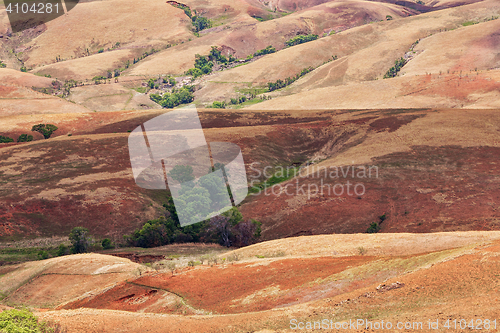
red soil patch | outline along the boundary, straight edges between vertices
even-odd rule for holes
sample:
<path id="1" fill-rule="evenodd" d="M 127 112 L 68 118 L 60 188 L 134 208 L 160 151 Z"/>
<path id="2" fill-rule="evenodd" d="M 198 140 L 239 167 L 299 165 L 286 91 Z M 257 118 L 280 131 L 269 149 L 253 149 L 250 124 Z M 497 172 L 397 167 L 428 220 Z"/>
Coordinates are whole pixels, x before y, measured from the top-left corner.
<path id="1" fill-rule="evenodd" d="M 480 92 L 484 94 L 490 92 L 500 90 L 500 83 L 474 71 L 462 71 L 459 64 L 452 74 L 436 75 L 438 74 L 430 74 L 420 77 L 414 82 L 403 84 L 402 95 L 406 96 L 415 94 L 419 95 L 436 96 L 440 96 L 447 97 L 464 101 L 469 101 L 468 96 Z"/>
<path id="2" fill-rule="evenodd" d="M 151 306 L 157 302 L 165 292 L 163 291 L 124 282 L 105 293 L 105 298 L 101 295 L 76 301 L 62 307 L 65 309 L 75 309 L 81 307 L 88 307 L 102 309 L 122 310 L 135 312 Z"/>
<path id="3" fill-rule="evenodd" d="M 236 264 L 229 266 L 218 266 L 211 268 L 192 269 L 176 275 L 164 274 L 152 276 L 145 276 L 136 280 L 135 283 L 152 287 L 168 290 L 185 298 L 190 305 L 196 308 L 222 313 L 236 313 L 265 310 L 285 305 L 298 300 L 301 287 L 305 284 L 340 272 L 349 267 L 358 266 L 374 259 L 370 257 L 351 257 L 347 258 L 288 259 L 262 264 L 257 263 L 247 264 Z M 246 297 L 270 287 L 276 287 L 280 290 L 279 294 L 250 297 L 247 302 L 241 300 Z M 326 292 L 318 298 L 327 297 Z M 234 302 L 240 298 L 240 302 Z"/>

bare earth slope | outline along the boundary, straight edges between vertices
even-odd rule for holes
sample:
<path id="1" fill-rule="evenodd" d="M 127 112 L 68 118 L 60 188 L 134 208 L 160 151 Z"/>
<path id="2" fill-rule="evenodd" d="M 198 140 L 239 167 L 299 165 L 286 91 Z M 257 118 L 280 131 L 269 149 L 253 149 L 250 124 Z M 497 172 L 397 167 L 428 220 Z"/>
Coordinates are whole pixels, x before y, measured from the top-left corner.
<path id="1" fill-rule="evenodd" d="M 499 297 L 495 273 L 499 270 L 498 251 L 500 250 L 497 233 L 470 233 L 431 234 L 426 236 L 402 235 L 390 240 L 378 240 L 382 235 L 371 235 L 371 243 L 380 245 L 380 254 L 371 254 L 371 249 L 363 256 L 352 254 L 345 256 L 324 253 L 320 258 L 301 253 L 300 257 L 253 259 L 210 267 L 205 265 L 177 271 L 173 276 L 168 272 L 151 272 L 108 288 L 86 294 L 74 302 L 66 303 L 63 307 L 71 310 L 51 310 L 38 313 L 43 320 L 55 320 L 71 332 L 200 332 L 238 332 L 242 331 L 281 332 L 293 331 L 289 320 L 338 322 L 368 318 L 372 321 L 411 322 L 427 324 L 428 320 L 439 320 L 441 326 L 448 319 L 470 319 L 470 313 L 485 318 L 496 318 L 498 311 L 490 300 Z M 332 248 L 354 248 L 360 242 L 354 234 L 350 240 L 338 239 Z M 382 254 L 391 252 L 390 247 L 399 247 L 401 236 L 416 246 L 399 248 L 399 253 Z M 303 246 L 313 249 L 317 243 L 315 237 L 299 240 Z M 269 248 L 267 242 L 253 247 L 255 253 L 265 253 Z M 293 243 L 283 243 L 276 247 L 285 252 L 293 251 Z M 431 243 L 440 247 L 425 253 L 432 248 L 420 249 L 418 243 Z M 50 289 L 41 286 L 40 297 L 51 294 Z M 64 260 L 78 261 L 88 257 L 70 257 Z M 24 292 L 28 298 L 32 291 L 20 289 L 17 293 Z M 440 240 L 446 238 L 448 245 L 439 246 Z M 364 326 L 352 331 L 362 333 Z M 453 244 L 453 237 L 457 237 L 458 243 Z M 220 312 L 234 314 L 221 316 Z M 92 260 L 105 260 L 103 256 Z M 408 250 L 414 254 L 404 255 Z"/>

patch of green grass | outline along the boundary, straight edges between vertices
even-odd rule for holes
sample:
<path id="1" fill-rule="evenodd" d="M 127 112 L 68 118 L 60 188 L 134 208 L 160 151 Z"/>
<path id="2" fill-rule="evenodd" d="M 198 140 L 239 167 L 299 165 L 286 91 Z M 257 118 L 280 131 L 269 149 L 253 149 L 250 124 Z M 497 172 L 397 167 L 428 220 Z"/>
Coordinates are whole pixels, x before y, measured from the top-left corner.
<path id="1" fill-rule="evenodd" d="M 253 98 L 255 99 L 247 100 L 247 101 L 237 105 L 233 108 L 238 109 L 240 109 L 246 106 L 248 106 L 256 104 L 261 102 L 265 100 L 258 98 Z"/>
<path id="2" fill-rule="evenodd" d="M 463 22 L 462 25 L 463 26 L 469 26 L 474 25 L 480 23 L 476 21 L 465 21 L 467 22 Z"/>
<path id="3" fill-rule="evenodd" d="M 293 178 L 300 171 L 299 167 L 293 166 L 288 166 L 284 167 L 277 167 L 277 171 L 270 177 L 264 181 L 251 187 L 249 190 L 250 193 L 258 193 L 263 190 L 274 185 L 278 184 Z"/>
<path id="4" fill-rule="evenodd" d="M 53 257 L 57 256 L 57 248 L 42 248 L 36 247 L 34 248 L 4 248 L 0 249 L 0 261 L 4 261 L 9 263 L 18 262 L 22 262 L 39 260 L 39 255 L 38 255 L 40 251 L 46 251 L 49 255 L 49 257 Z"/>
<path id="5" fill-rule="evenodd" d="M 239 93 L 245 94 L 252 94 L 257 95 L 262 94 L 268 92 L 268 88 L 266 87 L 256 87 L 254 88 L 235 88 L 235 91 Z"/>
<path id="6" fill-rule="evenodd" d="M 146 93 L 147 89 L 147 87 L 136 87 L 138 88 L 134 88 L 134 90 L 140 93 Z"/>

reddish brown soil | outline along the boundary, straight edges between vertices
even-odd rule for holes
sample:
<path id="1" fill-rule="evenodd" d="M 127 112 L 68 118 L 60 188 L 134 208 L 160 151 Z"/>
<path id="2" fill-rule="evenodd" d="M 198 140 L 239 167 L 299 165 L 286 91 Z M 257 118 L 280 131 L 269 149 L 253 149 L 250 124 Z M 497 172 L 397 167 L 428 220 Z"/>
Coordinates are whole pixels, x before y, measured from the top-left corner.
<path id="1" fill-rule="evenodd" d="M 172 276 L 170 273 L 147 275 L 132 281 L 133 285 L 126 283 L 120 285 L 101 295 L 66 305 L 64 309 L 75 309 L 81 307 L 116 309 L 134 311 L 147 307 L 154 303 L 162 295 L 150 296 L 158 290 L 165 290 L 180 296 L 192 307 L 216 313 L 237 313 L 253 311 L 260 311 L 295 303 L 301 303 L 316 299 L 330 297 L 339 293 L 341 289 L 334 288 L 323 293 L 317 286 L 307 286 L 307 283 L 341 272 L 350 267 L 354 267 L 372 261 L 374 257 L 350 257 L 343 258 L 286 259 L 267 263 L 238 264 L 185 270 Z M 245 302 L 244 298 L 264 289 L 278 287 L 280 294 L 258 295 Z M 139 297 L 149 297 L 144 304 L 132 305 L 126 300 Z M 163 312 L 172 312 L 168 309 L 159 309 Z M 348 288 L 356 288 L 356 282 Z"/>
<path id="2" fill-rule="evenodd" d="M 419 232 L 469 230 L 496 230 L 500 228 L 497 206 L 500 201 L 500 184 L 497 176 L 500 172 L 497 157 L 500 152 L 500 148 L 490 147 L 463 148 L 459 147 L 439 147 L 417 146 L 407 153 L 397 153 L 377 158 L 373 164 L 379 168 L 379 178 L 366 179 L 352 178 L 350 174 L 346 178 L 332 179 L 322 177 L 306 178 L 299 180 L 299 192 L 302 185 L 305 190 L 310 184 L 315 194 L 315 185 L 341 184 L 346 185 L 348 180 L 352 184 L 362 183 L 367 191 L 363 196 L 354 195 L 353 186 L 349 196 L 345 187 L 343 195 L 337 196 L 325 186 L 323 194 L 310 198 L 307 203 L 294 210 L 292 214 L 286 214 L 291 196 L 275 195 L 270 189 L 241 207 L 245 216 L 253 216 L 263 222 L 263 235 L 265 239 L 273 239 L 288 236 L 341 233 L 365 232 L 371 222 L 379 222 L 378 216 L 386 215 L 387 219 L 381 225 L 381 232 Z M 295 180 L 292 180 L 288 192 L 297 193 Z"/>

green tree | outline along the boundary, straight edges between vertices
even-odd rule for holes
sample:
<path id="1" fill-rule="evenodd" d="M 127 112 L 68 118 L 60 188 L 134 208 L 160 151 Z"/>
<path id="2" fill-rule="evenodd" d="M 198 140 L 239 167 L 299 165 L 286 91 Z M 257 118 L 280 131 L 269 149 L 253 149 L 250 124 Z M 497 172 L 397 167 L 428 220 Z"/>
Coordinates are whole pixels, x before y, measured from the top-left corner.
<path id="1" fill-rule="evenodd" d="M 31 130 L 32 131 L 41 133 L 44 137 L 46 139 L 50 138 L 51 135 L 59 128 L 54 125 L 50 124 L 37 124 L 39 125 L 34 125 Z"/>
<path id="2" fill-rule="evenodd" d="M 110 239 L 109 238 L 105 238 L 102 242 L 101 244 L 103 248 L 104 250 L 105 248 L 105 250 L 114 248 L 114 247 Z"/>
<path id="3" fill-rule="evenodd" d="M 72 244 L 72 253 L 85 253 L 87 252 L 90 245 L 90 239 L 89 230 L 85 228 L 81 227 L 76 227 L 74 228 L 73 228 L 69 236 L 69 238 Z"/>
<path id="4" fill-rule="evenodd" d="M 191 166 L 187 165 L 176 165 L 168 174 L 171 178 L 179 182 L 180 184 L 194 180 L 195 178 L 193 174 L 193 169 Z"/>
<path id="5" fill-rule="evenodd" d="M 33 141 L 33 136 L 31 135 L 26 134 L 22 134 L 18 137 L 17 142 L 28 142 Z"/>
<path id="6" fill-rule="evenodd" d="M 204 17 L 198 16 L 193 16 L 192 19 L 192 24 L 194 28 L 195 31 L 198 32 L 205 29 L 210 28 L 212 24 L 210 20 Z"/>

